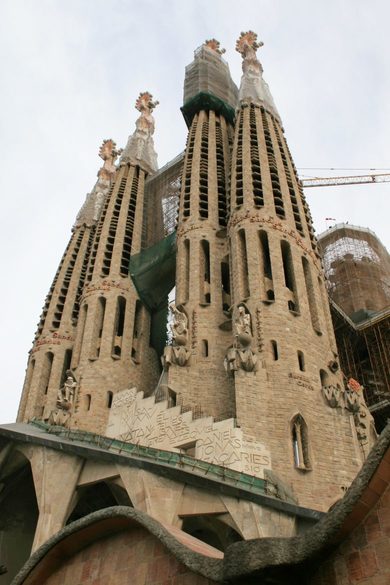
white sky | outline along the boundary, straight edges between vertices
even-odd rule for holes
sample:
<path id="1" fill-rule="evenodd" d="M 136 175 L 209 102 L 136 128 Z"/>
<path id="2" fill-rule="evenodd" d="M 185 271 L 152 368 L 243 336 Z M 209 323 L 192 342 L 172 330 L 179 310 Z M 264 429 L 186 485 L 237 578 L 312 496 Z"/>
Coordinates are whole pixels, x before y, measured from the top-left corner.
<path id="1" fill-rule="evenodd" d="M 241 58 L 233 49 L 241 30 L 253 29 L 266 44 L 259 52 L 264 71 L 285 128 L 292 155 L 299 170 L 305 167 L 377 168 L 389 171 L 390 109 L 389 36 L 390 4 L 385 0 L 243 0 L 2 0 L 0 7 L 0 130 L 2 169 L 0 176 L 2 203 L 0 238 L 2 275 L 1 298 L 1 383 L 0 424 L 15 420 L 29 350 L 45 297 L 70 235 L 72 223 L 95 179 L 100 163 L 97 152 L 103 138 L 113 138 L 122 148 L 133 129 L 137 113 L 133 106 L 140 91 L 149 90 L 161 105 L 155 110 L 156 126 L 155 142 L 161 167 L 185 147 L 186 128 L 180 112 L 185 65 L 192 61 L 194 51 L 206 39 L 214 37 L 221 41 L 235 83 L 240 84 Z M 372 228 L 389 250 L 390 240 L 388 224 L 390 189 L 390 184 L 311 189 L 306 192 L 318 234 L 326 228 L 324 217 Z M 300 170 L 301 175 L 330 175 L 329 171 Z M 347 169 L 335 174 L 350 174 Z"/>

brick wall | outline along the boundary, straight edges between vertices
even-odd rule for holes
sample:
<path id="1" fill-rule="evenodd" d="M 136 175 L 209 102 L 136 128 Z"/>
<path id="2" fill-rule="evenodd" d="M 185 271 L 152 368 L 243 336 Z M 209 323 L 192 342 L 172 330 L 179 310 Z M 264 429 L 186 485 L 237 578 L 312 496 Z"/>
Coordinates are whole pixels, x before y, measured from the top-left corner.
<path id="1" fill-rule="evenodd" d="M 362 522 L 349 536 L 331 557 L 319 568 L 318 572 L 310 582 L 310 585 L 389 585 L 390 581 L 390 491 L 389 487 Z"/>
<path id="2" fill-rule="evenodd" d="M 62 585 L 66 583 L 98 585 L 143 585 L 208 585 L 214 582 L 192 572 L 174 558 L 169 552 L 157 539 L 141 528 L 134 529 L 101 539 L 76 554 L 59 566 L 57 570 L 40 583 L 47 585 Z"/>

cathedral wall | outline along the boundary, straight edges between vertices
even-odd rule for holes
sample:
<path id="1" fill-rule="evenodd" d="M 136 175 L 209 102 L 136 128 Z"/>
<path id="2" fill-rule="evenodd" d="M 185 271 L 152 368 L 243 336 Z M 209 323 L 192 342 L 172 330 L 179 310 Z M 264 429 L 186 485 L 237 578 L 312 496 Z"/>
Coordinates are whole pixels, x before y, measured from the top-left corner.
<path id="1" fill-rule="evenodd" d="M 389 561 L 390 539 L 390 491 L 388 487 L 377 504 L 372 508 L 363 521 L 345 540 L 331 556 L 328 560 L 320 564 L 317 572 L 309 581 L 310 585 L 387 585 L 390 581 L 390 566 Z"/>

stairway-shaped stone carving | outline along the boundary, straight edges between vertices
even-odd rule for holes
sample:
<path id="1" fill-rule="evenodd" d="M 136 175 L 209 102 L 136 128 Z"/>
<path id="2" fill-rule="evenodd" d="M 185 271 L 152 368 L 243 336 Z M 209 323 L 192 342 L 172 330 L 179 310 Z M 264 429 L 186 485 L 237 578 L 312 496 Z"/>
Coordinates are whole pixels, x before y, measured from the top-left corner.
<path id="1" fill-rule="evenodd" d="M 165 395 L 165 399 L 160 401 L 156 395 L 145 398 L 143 392 L 138 392 L 135 387 L 117 393 L 113 399 L 106 435 L 129 442 L 175 452 L 180 452 L 206 462 L 213 463 L 260 477 L 264 477 L 264 469 L 271 469 L 271 461 L 269 452 L 264 445 L 256 441 L 252 441 L 245 437 L 241 428 L 236 427 L 235 418 L 218 421 L 209 416 L 199 416 L 195 409 L 189 410 L 182 406 L 174 404 L 174 397 L 169 395 L 169 388 Z"/>

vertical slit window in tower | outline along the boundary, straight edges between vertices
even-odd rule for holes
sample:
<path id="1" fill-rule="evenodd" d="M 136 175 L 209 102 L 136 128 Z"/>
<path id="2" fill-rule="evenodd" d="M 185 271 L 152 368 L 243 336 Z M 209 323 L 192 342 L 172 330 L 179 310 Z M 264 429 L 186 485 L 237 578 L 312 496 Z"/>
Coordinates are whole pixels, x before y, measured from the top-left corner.
<path id="1" fill-rule="evenodd" d="M 230 269 L 229 256 L 226 256 L 221 263 L 221 275 L 222 297 L 222 307 L 223 311 L 229 311 L 231 304 L 231 299 L 230 276 Z"/>
<path id="2" fill-rule="evenodd" d="M 295 313 L 299 313 L 299 308 L 296 291 L 296 287 L 292 256 L 291 251 L 290 244 L 283 239 L 281 242 L 281 248 L 283 265 L 285 285 L 289 292 L 288 305 L 289 310 Z"/>
<path id="3" fill-rule="evenodd" d="M 67 376 L 67 372 L 70 368 L 71 367 L 72 355 L 72 349 L 67 349 L 65 352 L 63 365 L 60 382 L 60 388 L 63 386 L 66 380 Z"/>
<path id="4" fill-rule="evenodd" d="M 62 317 L 66 299 L 73 271 L 80 248 L 85 228 L 81 228 L 75 241 L 74 242 L 72 237 L 72 243 L 74 244 L 73 253 L 69 256 L 67 253 L 68 264 L 61 284 L 60 293 L 57 298 L 57 301 L 52 322 L 52 328 L 59 329 Z"/>
<path id="5" fill-rule="evenodd" d="M 110 409 L 112 405 L 113 397 L 113 393 L 112 391 L 108 391 L 107 393 L 106 404 L 107 408 Z"/>
<path id="6" fill-rule="evenodd" d="M 243 205 L 243 135 L 244 113 L 242 108 L 239 113 L 238 125 L 237 148 L 235 166 L 235 207 L 237 208 Z"/>
<path id="7" fill-rule="evenodd" d="M 209 353 L 208 340 L 202 340 L 201 347 L 202 357 L 208 357 Z"/>
<path id="8" fill-rule="evenodd" d="M 91 407 L 91 396 L 90 394 L 86 394 L 84 400 L 84 407 L 86 411 L 89 411 Z"/>
<path id="9" fill-rule="evenodd" d="M 76 321 L 79 316 L 80 304 L 80 299 L 82 294 L 85 281 L 86 277 L 87 269 L 91 251 L 95 231 L 92 227 L 89 232 L 87 244 L 85 250 L 82 267 L 80 273 L 77 289 L 76 295 L 73 307 L 72 314 L 72 320 Z"/>
<path id="10" fill-rule="evenodd" d="M 209 114 L 205 114 L 205 118 L 202 125 L 200 156 L 199 181 L 199 215 L 200 219 L 208 219 L 208 154 L 209 146 L 208 148 L 209 136 L 209 124 L 207 116 Z"/>
<path id="11" fill-rule="evenodd" d="M 304 236 L 304 233 L 298 203 L 298 201 L 294 185 L 289 166 L 288 165 L 287 155 L 283 145 L 280 132 L 277 124 L 275 120 L 276 119 L 272 119 L 274 129 L 278 144 L 280 154 L 283 164 L 284 169 L 289 191 L 295 224 L 296 228 L 300 235 Z"/>
<path id="12" fill-rule="evenodd" d="M 263 268 L 263 273 L 265 292 L 266 296 L 266 300 L 272 301 L 275 300 L 274 288 L 272 271 L 272 267 L 269 247 L 268 236 L 266 231 L 260 230 L 259 235 Z"/>
<path id="13" fill-rule="evenodd" d="M 297 351 L 298 363 L 300 371 L 305 371 L 305 364 L 304 353 L 301 351 L 299 350 Z"/>
<path id="14" fill-rule="evenodd" d="M 142 316 L 142 303 L 138 300 L 136 301 L 134 319 L 133 332 L 132 351 L 131 356 L 136 363 L 140 363 L 140 340 L 141 336 Z"/>
<path id="15" fill-rule="evenodd" d="M 312 248 L 318 256 L 318 251 L 317 244 L 314 232 L 311 215 L 304 194 L 303 189 L 298 176 L 297 171 L 290 152 L 287 142 L 283 136 L 284 143 L 286 151 L 287 151 L 297 184 L 298 184 L 298 189 L 301 199 L 304 211 L 305 218 L 308 230 Z"/>
<path id="16" fill-rule="evenodd" d="M 223 227 L 227 226 L 227 193 L 226 186 L 225 163 L 223 140 L 221 124 L 220 120 L 216 118 L 216 155 L 217 177 L 218 203 L 218 215 L 219 225 Z"/>
<path id="17" fill-rule="evenodd" d="M 95 319 L 94 318 L 91 352 L 91 358 L 98 358 L 100 354 L 102 336 L 104 321 L 106 303 L 106 299 L 103 297 L 99 297 L 96 308 Z"/>
<path id="18" fill-rule="evenodd" d="M 321 369 L 320 370 L 320 376 L 321 386 L 323 387 L 328 385 L 329 383 L 329 375 L 325 370 Z"/>
<path id="19" fill-rule="evenodd" d="M 42 368 L 41 375 L 40 385 L 43 391 L 43 394 L 47 394 L 50 383 L 50 379 L 51 375 L 54 356 L 53 352 L 47 352 L 44 357 Z"/>
<path id="20" fill-rule="evenodd" d="M 294 464 L 296 468 L 304 470 L 310 470 L 311 468 L 309 456 L 309 445 L 307 425 L 302 416 L 299 414 L 294 417 L 291 425 L 292 443 L 294 459 Z"/>
<path id="21" fill-rule="evenodd" d="M 108 276 L 110 272 L 112 256 L 113 252 L 118 224 L 126 183 L 126 178 L 122 178 L 119 185 L 115 198 L 114 205 L 112 210 L 108 233 L 101 270 L 103 276 Z M 95 251 L 97 252 L 98 243 L 100 238 L 95 241 Z"/>
<path id="22" fill-rule="evenodd" d="M 211 284 L 210 271 L 210 246 L 208 240 L 200 240 L 200 267 L 199 271 L 200 279 L 200 303 L 205 304 L 209 304 L 211 301 L 211 289 L 210 282 Z"/>
<path id="23" fill-rule="evenodd" d="M 134 173 L 131 189 L 128 210 L 126 220 L 125 232 L 123 245 L 120 271 L 123 276 L 127 276 L 129 271 L 129 267 L 132 244 L 135 221 L 136 210 L 139 181 L 139 174 L 140 170 L 138 166 Z"/>
<path id="24" fill-rule="evenodd" d="M 254 204 L 257 208 L 264 207 L 264 202 L 261 177 L 258 136 L 256 120 L 256 106 L 253 104 L 250 105 L 250 149 L 251 159 L 252 181 Z"/>
<path id="25" fill-rule="evenodd" d="M 241 291 L 241 300 L 247 299 L 250 295 L 249 284 L 248 261 L 247 253 L 246 238 L 245 230 L 241 228 L 238 232 L 238 249 L 239 253 L 238 262 L 240 267 L 241 275 L 240 281 Z"/>
<path id="26" fill-rule="evenodd" d="M 105 201 L 96 229 L 95 236 L 93 240 L 93 246 L 88 265 L 88 269 L 86 277 L 87 282 L 91 281 L 95 265 L 96 257 L 102 232 L 102 228 L 106 217 L 108 208 L 112 195 L 114 188 L 114 184 L 110 189 Z"/>
<path id="27" fill-rule="evenodd" d="M 272 190 L 274 201 L 275 211 L 278 216 L 283 219 L 285 218 L 285 212 L 277 165 L 270 131 L 266 111 L 261 107 L 261 111 L 266 148 L 269 167 L 271 180 Z"/>
<path id="28" fill-rule="evenodd" d="M 25 392 L 29 392 L 29 391 L 33 377 L 35 366 L 35 358 L 30 361 L 30 362 L 27 373 L 25 387 Z"/>
<path id="29" fill-rule="evenodd" d="M 189 300 L 190 286 L 190 240 L 186 239 L 184 242 L 185 265 L 184 279 L 183 302 L 187 302 Z"/>
<path id="30" fill-rule="evenodd" d="M 193 120 L 189 134 L 188 139 L 186 154 L 185 169 L 183 175 L 184 180 L 183 191 L 183 217 L 185 218 L 190 216 L 190 204 L 191 186 L 192 166 L 194 147 L 197 125 L 197 114 Z"/>
<path id="31" fill-rule="evenodd" d="M 126 304 L 126 300 L 123 296 L 118 296 L 117 300 L 116 315 L 115 320 L 114 331 L 113 344 L 112 355 L 116 357 L 120 357 L 122 352 L 122 343 L 124 327 Z"/>
<path id="32" fill-rule="evenodd" d="M 76 344 L 74 349 L 73 362 L 74 367 L 77 367 L 80 357 L 81 350 L 83 345 L 86 321 L 88 310 L 88 304 L 84 304 L 81 310 L 81 314 L 80 319 L 78 326 L 79 335 L 76 339 Z"/>
<path id="33" fill-rule="evenodd" d="M 271 340 L 271 347 L 273 359 L 274 361 L 278 361 L 279 357 L 277 342 L 275 340 Z"/>
<path id="34" fill-rule="evenodd" d="M 316 333 L 320 334 L 321 330 L 316 300 L 315 296 L 314 285 L 311 272 L 310 267 L 308 260 L 304 257 L 302 257 L 302 263 L 306 288 L 307 295 L 310 314 L 313 327 Z"/>

